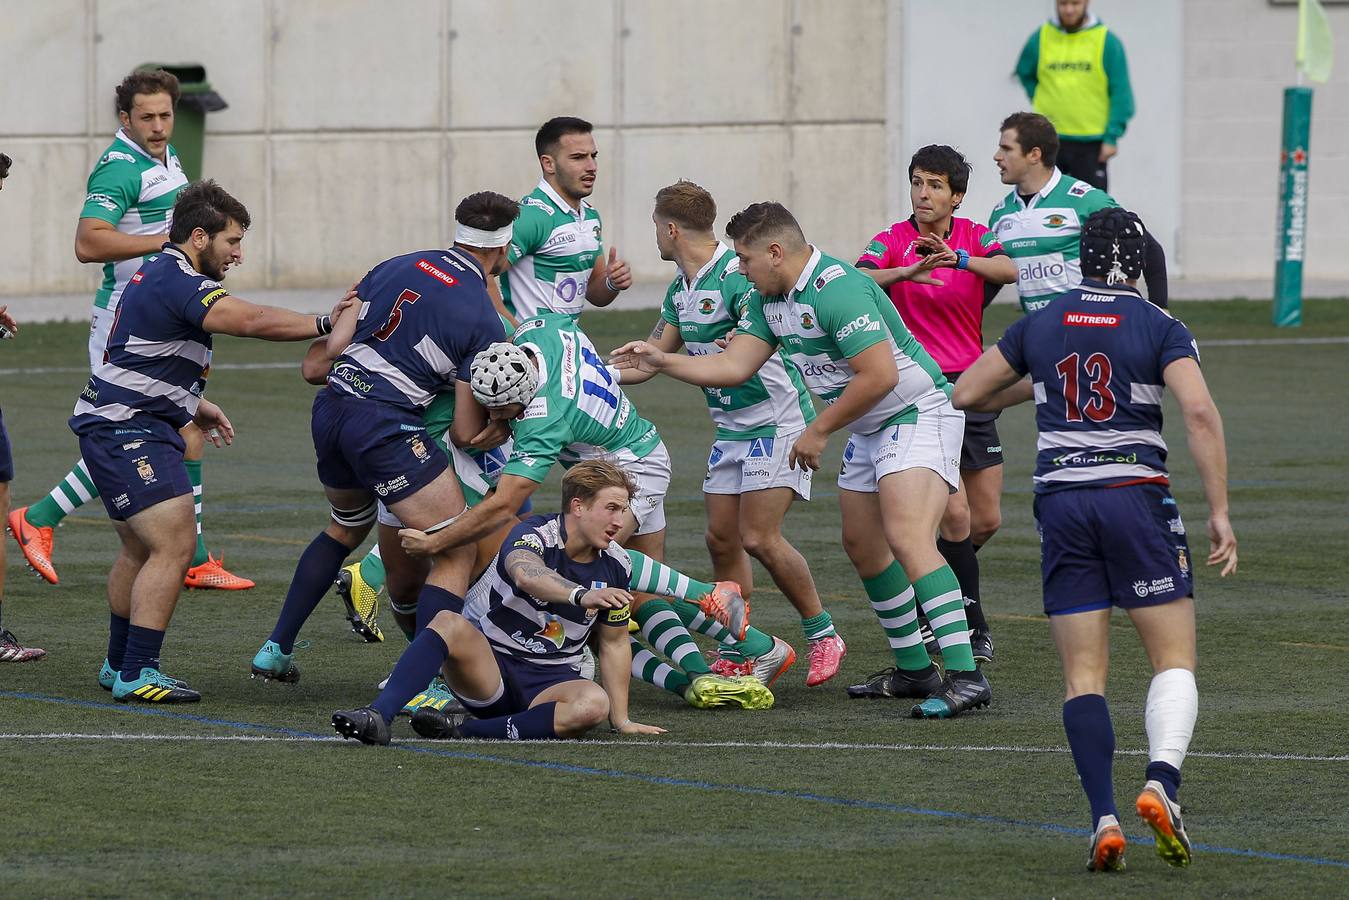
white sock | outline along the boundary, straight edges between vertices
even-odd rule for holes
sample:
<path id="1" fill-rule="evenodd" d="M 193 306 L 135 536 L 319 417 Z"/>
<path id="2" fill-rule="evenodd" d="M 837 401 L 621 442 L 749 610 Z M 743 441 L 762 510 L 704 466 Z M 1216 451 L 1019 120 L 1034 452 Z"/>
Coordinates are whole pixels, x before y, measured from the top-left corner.
<path id="1" fill-rule="evenodd" d="M 1156 674 L 1151 682 L 1145 709 L 1145 726 L 1149 741 L 1149 761 L 1168 763 L 1179 771 L 1192 737 L 1198 709 L 1198 692 L 1193 672 L 1183 668 L 1172 668 Z"/>

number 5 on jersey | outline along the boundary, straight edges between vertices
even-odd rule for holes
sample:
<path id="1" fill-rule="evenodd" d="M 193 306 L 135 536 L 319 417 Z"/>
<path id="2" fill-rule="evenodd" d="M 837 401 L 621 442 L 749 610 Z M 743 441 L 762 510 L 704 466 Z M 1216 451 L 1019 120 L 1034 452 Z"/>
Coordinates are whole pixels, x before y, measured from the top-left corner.
<path id="1" fill-rule="evenodd" d="M 373 333 L 373 337 L 381 341 L 386 341 L 392 335 L 399 325 L 403 314 L 401 308 L 404 303 L 414 303 L 420 298 L 420 294 L 409 289 L 404 289 L 396 300 L 388 319 L 382 327 Z"/>

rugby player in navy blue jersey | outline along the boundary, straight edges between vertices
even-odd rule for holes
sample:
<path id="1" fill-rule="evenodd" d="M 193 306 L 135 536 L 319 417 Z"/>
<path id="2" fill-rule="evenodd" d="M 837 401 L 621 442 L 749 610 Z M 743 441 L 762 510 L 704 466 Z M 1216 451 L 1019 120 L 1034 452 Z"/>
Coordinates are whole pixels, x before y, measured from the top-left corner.
<path id="1" fill-rule="evenodd" d="M 413 714 L 412 725 L 419 735 L 432 738 L 470 737 L 521 740 L 578 737 L 607 720 L 617 733 L 658 734 L 665 729 L 633 722 L 628 716 L 630 587 L 631 561 L 614 538 L 624 529 L 630 501 L 637 489 L 631 477 L 611 462 L 587 459 L 572 466 L 562 478 L 562 514 L 530 517 L 513 528 L 486 574 L 490 606 L 476 626 L 457 611 L 439 610 L 400 658 L 385 688 L 371 706 L 333 713 L 332 724 L 340 735 L 370 744 L 389 744 L 389 726 L 397 712 L 439 669 L 470 715 L 423 706 Z M 579 674 L 583 647 L 593 642 L 597 651 L 601 685 Z"/>
<path id="2" fill-rule="evenodd" d="M 332 510 L 329 524 L 302 553 L 275 627 L 251 663 L 253 675 L 286 682 L 299 680 L 292 649 L 301 627 L 334 582 L 347 555 L 362 543 L 377 519 L 377 501 L 408 527 L 431 533 L 450 525 L 466 508 L 465 497 L 444 450 L 426 431 L 423 413 L 438 393 L 451 390 L 457 396 L 451 437 L 456 445 L 485 450 L 503 443 L 510 433 L 506 423 L 490 423 L 470 390 L 470 365 L 478 353 L 506 336 L 484 282 L 502 269 L 519 205 L 503 195 L 483 191 L 464 198 L 455 211 L 457 227 L 454 247 L 410 252 L 379 263 L 354 288 L 360 304 L 334 323 L 333 348 L 341 348 L 313 405 L 312 428 L 319 477 Z M 471 544 L 437 552 L 416 600 L 418 632 L 441 608 L 461 612 L 476 552 Z"/>
<path id="3" fill-rule="evenodd" d="M 162 642 L 196 546 L 192 485 L 184 462 L 185 443 L 178 430 L 194 422 L 216 446 L 233 442 L 234 428 L 219 407 L 202 397 L 211 360 L 213 333 L 280 341 L 310 340 L 332 330 L 332 319 L 354 303 L 345 297 L 328 316 L 316 316 L 256 305 L 230 295 L 222 283 L 228 269 L 243 262 L 242 240 L 251 220 L 246 207 L 209 179 L 183 189 L 175 203 L 168 243 L 129 279 L 113 322 L 102 359 L 79 396 L 69 425 L 79 438 L 84 460 L 121 540 L 121 551 L 109 573 L 110 639 L 99 681 L 117 700 L 168 703 L 198 701 L 201 695 L 159 671 Z"/>
<path id="4" fill-rule="evenodd" d="M 1134 214 L 1112 206 L 1089 216 L 1081 233 L 1083 284 L 1050 301 L 1040 312 L 1017 321 L 956 383 L 954 401 L 959 408 L 992 411 L 1034 398 L 1039 435 L 1034 510 L 1040 534 L 1044 605 L 1065 674 L 1064 725 L 1080 781 L 1090 803 L 1093 831 L 1087 867 L 1094 872 L 1122 869 L 1125 843 L 1113 797 L 1112 760 L 1116 741 L 1104 692 L 1109 666 L 1109 625 L 1113 606 L 1127 610 L 1155 670 L 1144 709 L 1150 759 L 1135 809 L 1155 832 L 1157 853 L 1171 866 L 1188 866 L 1192 854 L 1177 800 L 1181 767 L 1192 736 L 1198 708 L 1192 564 L 1183 521 L 1170 491 L 1161 419 L 1164 387 L 1173 390 L 1184 417 L 1190 450 L 1202 481 L 1209 510 L 1207 563 L 1227 575 L 1237 568 L 1237 543 L 1228 516 L 1226 452 L 1221 418 L 1200 370 L 1197 343 L 1183 324 L 1143 298 L 1133 287 L 1143 268 L 1146 240 L 1142 224 Z"/>

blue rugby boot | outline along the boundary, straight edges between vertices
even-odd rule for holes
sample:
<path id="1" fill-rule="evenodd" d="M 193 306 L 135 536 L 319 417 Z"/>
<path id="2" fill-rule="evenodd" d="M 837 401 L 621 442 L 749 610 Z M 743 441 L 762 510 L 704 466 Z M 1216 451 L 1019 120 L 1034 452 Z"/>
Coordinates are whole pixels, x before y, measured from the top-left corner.
<path id="1" fill-rule="evenodd" d="M 146 667 L 141 669 L 140 676 L 132 681 L 124 681 L 120 673 L 116 675 L 112 689 L 113 699 L 119 702 L 172 703 L 191 703 L 200 701 L 201 695 L 177 680 L 165 676 L 157 669 Z"/>
<path id="2" fill-rule="evenodd" d="M 293 654 L 282 653 L 278 645 L 270 640 L 265 643 L 252 660 L 251 673 L 254 678 L 260 677 L 267 681 L 276 681 L 295 684 L 300 678 L 300 670 L 293 660 Z"/>

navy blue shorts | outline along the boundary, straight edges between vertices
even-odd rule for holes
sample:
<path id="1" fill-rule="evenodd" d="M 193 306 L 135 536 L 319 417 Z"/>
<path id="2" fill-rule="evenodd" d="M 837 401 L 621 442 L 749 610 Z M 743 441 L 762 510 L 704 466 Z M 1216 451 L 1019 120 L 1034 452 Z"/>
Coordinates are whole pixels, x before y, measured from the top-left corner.
<path id="1" fill-rule="evenodd" d="M 110 518 L 116 521 L 123 521 L 152 506 L 185 494 L 191 494 L 193 489 L 184 461 L 185 442 L 173 426 L 159 419 L 144 416 L 128 422 L 92 426 L 79 435 L 80 451 Z"/>
<path id="2" fill-rule="evenodd" d="M 1176 504 L 1167 487 L 1156 483 L 1112 488 L 1078 488 L 1037 495 L 1034 502 L 1035 520 L 1040 533 L 1044 612 L 1050 615 L 1073 613 L 1117 606 L 1127 608 L 1160 604 L 1193 595 L 1192 567 L 1185 529 Z"/>
<path id="3" fill-rule="evenodd" d="M 485 706 L 477 706 L 461 697 L 465 706 L 476 718 L 485 719 L 517 714 L 526 710 L 538 695 L 554 685 L 582 679 L 578 671 L 569 665 L 543 665 L 498 652 L 494 648 L 493 652 L 503 681 L 503 693 L 498 699 Z"/>
<path id="4" fill-rule="evenodd" d="M 12 481 L 14 477 L 14 469 L 10 442 L 4 425 L 2 412 L 0 412 L 0 483 L 6 483 Z"/>
<path id="5" fill-rule="evenodd" d="M 385 404 L 349 396 L 330 387 L 318 392 L 313 404 L 311 430 L 317 457 L 317 469 L 321 483 L 328 487 L 343 489 L 363 488 L 372 491 L 387 505 L 412 495 L 432 481 L 450 465 L 447 455 L 426 432 L 421 415 Z"/>

